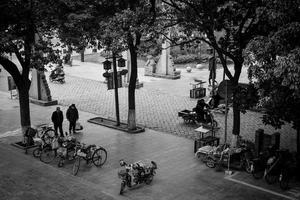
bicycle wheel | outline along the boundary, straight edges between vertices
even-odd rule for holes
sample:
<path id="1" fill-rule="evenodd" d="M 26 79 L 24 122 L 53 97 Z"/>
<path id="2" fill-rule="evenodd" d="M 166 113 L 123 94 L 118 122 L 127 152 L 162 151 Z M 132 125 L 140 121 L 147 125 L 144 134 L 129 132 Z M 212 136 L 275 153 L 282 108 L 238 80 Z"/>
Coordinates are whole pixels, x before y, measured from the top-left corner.
<path id="1" fill-rule="evenodd" d="M 255 166 L 258 166 L 253 163 L 255 162 L 251 162 L 250 169 L 251 172 L 253 177 L 256 179 L 261 179 L 264 175 L 264 170 L 260 169 L 257 167 Z"/>
<path id="2" fill-rule="evenodd" d="M 50 147 L 46 147 L 41 151 L 40 160 L 45 163 L 49 163 L 53 161 L 55 157 L 55 150 L 54 150 Z"/>
<path id="3" fill-rule="evenodd" d="M 99 167 L 103 165 L 106 162 L 107 158 L 107 151 L 103 148 L 101 147 L 99 148 L 94 152 L 92 156 L 92 160 L 95 166 Z"/>
<path id="4" fill-rule="evenodd" d="M 211 168 L 215 168 L 216 167 L 216 163 L 215 162 L 212 158 L 208 157 L 205 164 L 206 164 L 207 167 Z"/>
<path id="5" fill-rule="evenodd" d="M 288 175 L 285 174 L 281 174 L 280 177 L 279 181 L 280 183 L 280 187 L 282 190 L 286 190 L 289 189 L 289 179 Z"/>
<path id="6" fill-rule="evenodd" d="M 256 170 L 252 171 L 252 176 L 256 179 L 261 179 L 264 175 L 264 171 L 263 170 L 259 170 L 255 171 Z"/>
<path id="7" fill-rule="evenodd" d="M 45 143 L 47 144 L 51 144 L 52 140 L 55 136 L 55 132 L 54 129 L 50 128 L 51 129 L 46 130 L 43 137 L 45 138 L 43 138 Z"/>
<path id="8" fill-rule="evenodd" d="M 266 174 L 265 177 L 265 181 L 269 184 L 274 184 L 276 181 L 278 177 L 275 175 Z"/>
<path id="9" fill-rule="evenodd" d="M 33 155 L 35 158 L 39 158 L 41 154 L 42 149 L 40 148 L 42 147 L 39 147 L 35 149 L 34 148 Z"/>
<path id="10" fill-rule="evenodd" d="M 249 159 L 245 159 L 243 165 L 245 171 L 249 174 L 252 172 L 251 165 L 252 167 L 252 163 Z"/>
<path id="11" fill-rule="evenodd" d="M 58 167 L 63 167 L 64 166 L 65 158 L 61 157 L 59 158 Z"/>
<path id="12" fill-rule="evenodd" d="M 75 177 L 77 175 L 79 170 L 80 166 L 81 157 L 80 156 L 76 156 L 75 161 L 72 168 L 72 173 Z"/>

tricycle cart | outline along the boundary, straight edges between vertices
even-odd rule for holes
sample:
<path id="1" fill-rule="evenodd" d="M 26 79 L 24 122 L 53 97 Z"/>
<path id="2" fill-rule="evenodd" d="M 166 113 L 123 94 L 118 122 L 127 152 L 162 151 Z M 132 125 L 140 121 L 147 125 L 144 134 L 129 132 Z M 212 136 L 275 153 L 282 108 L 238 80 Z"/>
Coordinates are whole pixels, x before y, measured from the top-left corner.
<path id="1" fill-rule="evenodd" d="M 190 110 L 183 110 L 179 112 L 178 113 L 178 117 L 182 117 L 184 121 L 186 124 L 191 123 L 195 123 L 196 121 L 196 112 L 194 112 Z"/>

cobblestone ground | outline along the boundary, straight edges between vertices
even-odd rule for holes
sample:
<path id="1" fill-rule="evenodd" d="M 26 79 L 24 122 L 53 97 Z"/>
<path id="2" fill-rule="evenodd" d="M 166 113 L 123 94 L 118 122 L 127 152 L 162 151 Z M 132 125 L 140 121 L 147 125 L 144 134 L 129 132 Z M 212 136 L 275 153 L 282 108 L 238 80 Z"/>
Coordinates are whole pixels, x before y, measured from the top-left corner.
<path id="1" fill-rule="evenodd" d="M 194 129 L 200 126 L 196 124 L 185 124 L 182 118 L 178 118 L 178 112 L 185 109 L 192 109 L 196 104 L 196 100 L 188 97 L 190 86 L 186 88 L 192 78 L 185 74 L 180 80 L 161 80 L 145 83 L 144 86 L 136 91 L 136 107 L 137 123 L 142 125 L 151 129 L 173 134 L 189 138 L 193 138 L 196 132 Z M 69 105 L 73 103 L 81 110 L 94 113 L 100 116 L 115 119 L 115 111 L 114 90 L 107 90 L 107 86 L 103 82 L 94 80 L 71 76 L 66 76 L 66 84 L 62 84 L 49 83 L 53 98 L 58 100 L 60 105 Z M 254 140 L 255 131 L 259 128 L 263 128 L 267 134 L 273 134 L 276 130 L 271 127 L 263 125 L 260 119 L 262 114 L 250 111 L 245 114 L 241 114 L 241 136 L 246 139 Z M 281 146 L 284 148 L 290 147 L 294 151 L 296 148 L 295 139 L 297 134 L 290 126 L 286 126 L 282 129 L 277 131 L 281 133 Z M 119 88 L 120 117 L 122 121 L 126 121 L 128 108 L 127 99 L 128 99 L 127 88 Z M 218 130 L 217 134 L 223 141 L 224 137 L 225 118 L 223 114 L 216 113 L 214 118 L 218 121 L 220 129 Z M 232 110 L 230 110 L 228 117 L 228 140 L 230 142 L 232 126 Z"/>

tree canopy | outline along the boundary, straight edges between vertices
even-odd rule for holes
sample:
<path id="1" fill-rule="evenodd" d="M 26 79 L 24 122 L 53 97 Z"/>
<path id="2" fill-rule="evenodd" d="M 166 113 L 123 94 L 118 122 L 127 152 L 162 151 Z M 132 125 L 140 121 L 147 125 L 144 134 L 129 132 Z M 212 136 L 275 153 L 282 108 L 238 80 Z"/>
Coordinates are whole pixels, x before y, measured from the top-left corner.
<path id="1" fill-rule="evenodd" d="M 243 108 L 242 102 L 239 98 L 239 90 L 238 83 L 244 62 L 244 51 L 247 47 L 250 41 L 255 38 L 261 36 L 267 36 L 271 32 L 277 31 L 278 27 L 284 24 L 286 20 L 291 18 L 298 13 L 297 0 L 288 1 L 280 0 L 269 1 L 263 0 L 237 1 L 229 0 L 225 1 L 209 0 L 162 0 L 165 4 L 172 8 L 166 11 L 173 13 L 177 22 L 176 24 L 180 27 L 184 34 L 180 39 L 191 41 L 199 40 L 204 42 L 214 48 L 222 64 L 226 75 L 235 87 L 235 91 L 233 97 L 233 119 L 234 121 L 232 134 L 239 135 L 240 112 Z M 234 63 L 234 73 L 231 73 L 228 68 L 225 57 L 230 58 Z M 175 24 L 173 18 L 170 24 Z"/>

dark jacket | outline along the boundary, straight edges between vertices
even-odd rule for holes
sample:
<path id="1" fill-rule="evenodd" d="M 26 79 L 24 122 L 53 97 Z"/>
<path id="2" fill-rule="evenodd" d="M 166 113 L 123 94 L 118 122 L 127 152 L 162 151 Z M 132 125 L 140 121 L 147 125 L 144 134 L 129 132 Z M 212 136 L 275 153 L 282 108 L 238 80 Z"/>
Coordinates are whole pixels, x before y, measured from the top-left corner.
<path id="1" fill-rule="evenodd" d="M 70 107 L 69 107 L 66 114 L 67 119 L 71 122 L 75 122 L 77 121 L 79 117 L 77 108 L 75 106 L 74 108 Z"/>
<path id="2" fill-rule="evenodd" d="M 204 109 L 209 107 L 205 102 L 201 102 L 199 101 L 196 106 L 197 107 L 193 108 L 193 112 L 194 111 L 198 114 L 196 115 L 200 115 L 202 117 L 203 116 L 205 112 Z"/>
<path id="3" fill-rule="evenodd" d="M 58 111 L 54 111 L 52 115 L 51 119 L 54 124 L 62 124 L 63 122 L 63 112 L 62 111 L 56 112 Z"/>

